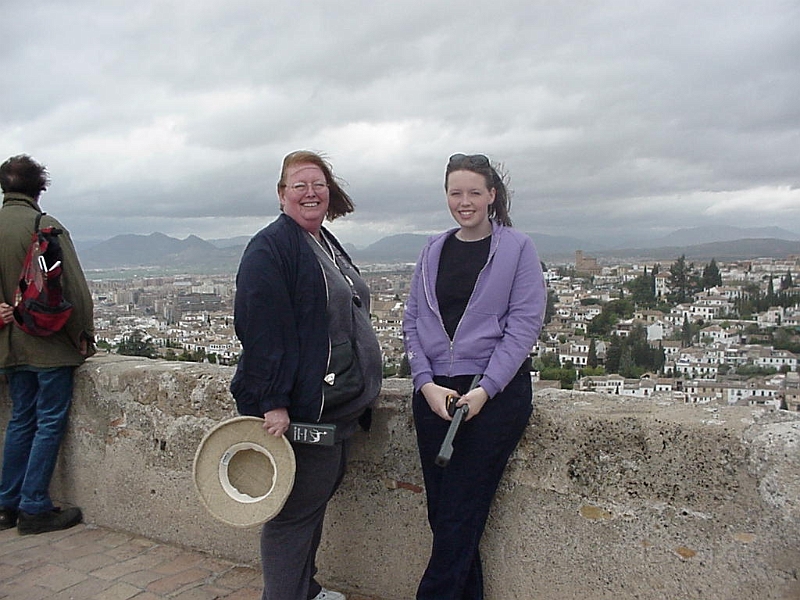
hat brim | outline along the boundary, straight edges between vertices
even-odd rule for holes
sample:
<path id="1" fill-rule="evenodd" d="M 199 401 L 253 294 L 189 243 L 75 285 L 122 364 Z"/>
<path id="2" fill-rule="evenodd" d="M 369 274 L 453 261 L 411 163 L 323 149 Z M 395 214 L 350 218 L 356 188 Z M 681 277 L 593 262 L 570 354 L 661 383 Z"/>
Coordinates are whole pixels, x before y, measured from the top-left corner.
<path id="1" fill-rule="evenodd" d="M 293 487 L 296 467 L 293 449 L 286 438 L 272 436 L 263 429 L 264 420 L 256 417 L 235 417 L 217 425 L 207 433 L 199 445 L 194 458 L 193 473 L 194 483 L 202 504 L 214 518 L 234 527 L 251 527 L 267 522 L 280 512 Z"/>

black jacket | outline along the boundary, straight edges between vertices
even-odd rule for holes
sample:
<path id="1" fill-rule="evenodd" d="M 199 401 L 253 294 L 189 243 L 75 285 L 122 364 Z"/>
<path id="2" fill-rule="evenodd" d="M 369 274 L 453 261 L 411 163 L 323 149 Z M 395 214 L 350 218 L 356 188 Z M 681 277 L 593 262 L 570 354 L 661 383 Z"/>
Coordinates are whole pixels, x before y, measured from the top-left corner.
<path id="1" fill-rule="evenodd" d="M 254 236 L 246 247 L 237 273 L 234 315 L 236 333 L 244 348 L 230 387 L 240 414 L 261 417 L 270 410 L 286 406 L 292 421 L 316 422 L 320 420 L 323 403 L 322 385 L 328 360 L 327 290 L 323 272 L 302 228 L 288 216 L 282 215 Z M 343 248 L 333 240 L 341 252 L 347 256 Z"/>

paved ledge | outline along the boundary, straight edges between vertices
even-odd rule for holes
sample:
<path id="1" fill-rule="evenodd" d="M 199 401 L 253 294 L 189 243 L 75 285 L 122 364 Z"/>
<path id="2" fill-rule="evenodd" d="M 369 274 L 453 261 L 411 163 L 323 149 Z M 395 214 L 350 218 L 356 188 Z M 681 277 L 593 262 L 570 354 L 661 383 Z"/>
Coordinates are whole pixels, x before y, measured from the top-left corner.
<path id="1" fill-rule="evenodd" d="M 678 405 L 668 400 L 623 398 L 550 389 L 537 394 L 535 415 L 502 483 L 483 541 L 488 600 L 594 598 L 694 598 L 706 600 L 786 600 L 800 597 L 800 415 L 742 407 L 715 408 Z M 150 543 L 179 546 L 241 565 L 257 566 L 258 530 L 235 530 L 211 520 L 198 503 L 190 478 L 195 447 L 209 427 L 234 414 L 227 386 L 233 371 L 226 367 L 107 356 L 90 359 L 78 372 L 71 424 L 54 481 L 54 496 L 84 509 L 87 523 Z M 410 383 L 406 380 L 386 380 L 372 432 L 355 436 L 346 482 L 330 506 L 320 557 L 320 577 L 327 585 L 356 594 L 398 600 L 411 598 L 430 544 L 409 406 Z M 8 419 L 7 388 L 0 383 L 0 428 Z M 8 538 L 0 537 L 0 554 Z"/>

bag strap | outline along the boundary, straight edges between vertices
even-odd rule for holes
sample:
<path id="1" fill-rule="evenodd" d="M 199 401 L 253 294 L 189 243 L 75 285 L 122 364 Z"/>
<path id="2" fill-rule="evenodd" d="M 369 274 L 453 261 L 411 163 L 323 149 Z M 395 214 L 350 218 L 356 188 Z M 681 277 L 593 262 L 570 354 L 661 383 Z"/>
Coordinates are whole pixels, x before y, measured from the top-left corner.
<path id="1" fill-rule="evenodd" d="M 41 212 L 39 214 L 38 212 L 35 221 L 34 229 L 34 233 L 38 233 L 40 230 L 40 224 L 42 217 L 47 213 Z"/>

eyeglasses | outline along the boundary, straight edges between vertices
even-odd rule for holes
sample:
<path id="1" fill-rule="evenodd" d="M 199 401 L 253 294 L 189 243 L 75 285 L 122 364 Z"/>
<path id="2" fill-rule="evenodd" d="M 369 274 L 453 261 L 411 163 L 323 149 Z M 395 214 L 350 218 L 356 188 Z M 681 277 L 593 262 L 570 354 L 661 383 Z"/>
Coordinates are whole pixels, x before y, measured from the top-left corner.
<path id="1" fill-rule="evenodd" d="M 452 169 L 461 167 L 484 168 L 490 167 L 490 161 L 486 156 L 481 154 L 467 155 L 460 153 L 452 155 L 449 159 L 447 168 Z"/>
<path id="2" fill-rule="evenodd" d="M 317 181 L 310 184 L 305 182 L 298 182 L 286 187 L 294 193 L 300 195 L 305 195 L 310 188 L 317 194 L 321 193 L 328 189 L 328 183 L 321 181 Z"/>

